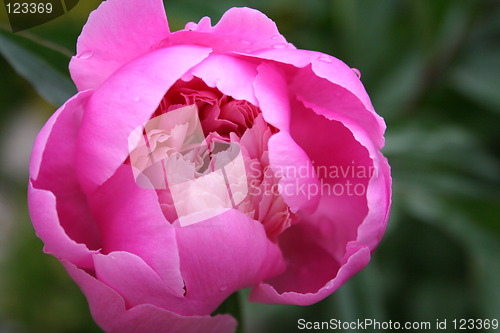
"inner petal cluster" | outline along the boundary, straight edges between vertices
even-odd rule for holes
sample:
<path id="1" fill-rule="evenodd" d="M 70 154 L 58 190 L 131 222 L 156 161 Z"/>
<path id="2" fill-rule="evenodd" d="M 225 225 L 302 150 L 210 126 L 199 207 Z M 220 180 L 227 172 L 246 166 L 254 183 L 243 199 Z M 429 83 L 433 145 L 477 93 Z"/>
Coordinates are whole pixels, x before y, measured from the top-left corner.
<path id="1" fill-rule="evenodd" d="M 134 131 L 129 138 L 130 160 L 138 186 L 155 189 L 165 218 L 172 223 L 176 221 L 183 226 L 199 222 L 214 217 L 228 209 L 237 209 L 254 219 L 262 223 L 269 238 L 275 241 L 279 235 L 297 220 L 297 216 L 290 211 L 279 191 L 279 180 L 270 167 L 268 152 L 268 140 L 277 130 L 265 121 L 259 108 L 247 101 L 236 99 L 206 85 L 202 80 L 196 78 L 188 82 L 179 81 L 169 90 L 148 122 Z"/>

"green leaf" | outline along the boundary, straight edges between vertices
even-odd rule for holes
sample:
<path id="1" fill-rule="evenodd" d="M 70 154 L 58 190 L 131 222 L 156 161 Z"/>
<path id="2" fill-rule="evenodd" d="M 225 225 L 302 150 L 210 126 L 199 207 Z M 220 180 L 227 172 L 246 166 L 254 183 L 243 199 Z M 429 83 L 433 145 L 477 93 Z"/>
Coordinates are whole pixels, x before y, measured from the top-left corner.
<path id="1" fill-rule="evenodd" d="M 32 39 L 0 29 L 0 52 L 15 70 L 20 75 L 25 78 L 44 99 L 56 106 L 60 106 L 69 98 L 77 92 L 75 87 L 71 80 L 67 71 L 67 65 L 70 57 L 59 49 L 50 46 L 37 39 Z M 65 72 L 62 68 L 66 68 Z"/>

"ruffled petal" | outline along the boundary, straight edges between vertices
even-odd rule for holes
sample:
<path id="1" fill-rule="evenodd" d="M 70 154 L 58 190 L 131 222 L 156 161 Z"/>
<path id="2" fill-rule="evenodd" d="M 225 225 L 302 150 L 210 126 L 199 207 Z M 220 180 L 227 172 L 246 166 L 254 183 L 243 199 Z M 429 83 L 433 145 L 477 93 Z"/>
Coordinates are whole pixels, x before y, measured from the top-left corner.
<path id="1" fill-rule="evenodd" d="M 209 17 L 202 18 L 198 24 L 191 22 L 186 25 L 186 29 L 181 31 L 175 32 L 159 44 L 160 47 L 166 47 L 174 45 L 186 45 L 188 44 L 206 46 L 213 48 L 216 52 L 223 53 L 235 52 L 250 53 L 260 50 L 274 47 L 281 48 L 296 49 L 293 45 L 287 42 L 285 38 L 280 34 L 275 23 L 265 15 L 257 10 L 245 7 L 240 8 L 234 7 L 226 12 L 213 28 Z"/>
<path id="2" fill-rule="evenodd" d="M 147 52 L 156 44 L 169 35 L 169 29 L 162 0 L 106 0 L 89 17 L 88 21 L 84 27 L 77 43 L 77 55 L 70 61 L 70 70 L 72 78 L 79 90 L 95 89 L 120 67 L 137 57 Z"/>
<path id="3" fill-rule="evenodd" d="M 259 11 L 248 7 L 233 7 L 224 13 L 220 20 L 211 32 L 215 34 L 234 35 L 253 44 L 256 49 L 262 49 L 271 47 L 279 43 L 284 43 L 287 41 L 279 32 L 275 23 L 265 15 Z"/>
<path id="4" fill-rule="evenodd" d="M 150 304 L 143 304 L 127 309 L 123 298 L 115 291 L 86 272 L 67 262 L 63 262 L 66 269 L 82 290 L 89 302 L 90 310 L 95 321 L 105 332 L 114 333 L 140 333 L 144 332 L 153 333 L 163 333 L 167 331 L 174 333 L 208 332 L 211 333 L 232 333 L 236 330 L 237 323 L 235 319 L 228 315 L 218 315 L 213 317 L 207 316 L 183 316 L 160 308 Z"/>
<path id="5" fill-rule="evenodd" d="M 92 192 L 113 175 L 116 170 L 127 158 L 129 153 L 128 144 L 128 137 L 135 128 L 144 124 L 152 115 L 157 108 L 168 89 L 188 70 L 207 57 L 212 50 L 196 46 L 177 46 L 169 48 L 157 50 L 141 57 L 121 68 L 101 86 L 94 94 L 87 105 L 79 135 L 77 151 L 77 162 L 79 179 L 83 189 L 87 193 Z"/>

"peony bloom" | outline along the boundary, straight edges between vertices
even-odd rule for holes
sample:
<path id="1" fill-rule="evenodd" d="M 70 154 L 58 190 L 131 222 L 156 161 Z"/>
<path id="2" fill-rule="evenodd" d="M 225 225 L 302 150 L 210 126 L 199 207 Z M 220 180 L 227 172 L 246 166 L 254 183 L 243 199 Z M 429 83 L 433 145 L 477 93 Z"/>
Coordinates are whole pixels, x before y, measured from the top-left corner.
<path id="1" fill-rule="evenodd" d="M 307 305 L 323 300 L 368 263 L 385 230 L 390 204 L 391 181 L 387 161 L 381 154 L 385 124 L 376 113 L 356 73 L 339 59 L 316 52 L 297 49 L 278 33 L 275 23 L 258 11 L 247 8 L 231 8 L 214 27 L 206 17 L 180 31 L 170 33 L 161 0 L 108 0 L 92 13 L 78 40 L 77 53 L 70 63 L 70 71 L 79 93 L 66 102 L 48 121 L 36 139 L 30 166 L 29 208 L 35 231 L 45 244 L 44 250 L 58 258 L 85 294 L 96 322 L 107 332 L 232 332 L 238 323 L 229 315 L 209 316 L 231 293 L 251 286 L 250 301 Z"/>

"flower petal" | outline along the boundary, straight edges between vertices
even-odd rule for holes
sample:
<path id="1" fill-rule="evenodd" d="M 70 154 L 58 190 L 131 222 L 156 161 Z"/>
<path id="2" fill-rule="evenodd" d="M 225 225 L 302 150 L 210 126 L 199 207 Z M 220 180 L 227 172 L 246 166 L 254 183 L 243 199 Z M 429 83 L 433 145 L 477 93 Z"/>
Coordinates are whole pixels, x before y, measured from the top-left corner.
<path id="1" fill-rule="evenodd" d="M 77 138 L 83 111 L 92 92 L 88 91 L 77 94 L 58 110 L 47 123 L 35 142 L 35 146 L 31 163 L 33 182 L 34 187 L 51 191 L 56 198 L 57 212 L 61 225 L 71 239 L 79 243 L 84 243 L 89 249 L 100 249 L 100 237 L 97 225 L 91 214 L 83 194 L 80 188 L 75 170 L 76 166 L 76 152 Z"/>
<path id="2" fill-rule="evenodd" d="M 384 143 L 383 135 L 385 128 L 385 124 L 382 118 L 375 112 L 368 96 L 360 80 L 350 67 L 341 61 L 331 56 L 316 52 L 304 50 L 272 49 L 267 49 L 245 56 L 253 58 L 272 60 L 276 65 L 283 64 L 291 65 L 299 69 L 294 72 L 287 66 L 280 66 L 287 71 L 287 76 L 294 79 L 287 96 L 296 94 L 306 103 L 321 106 L 317 111 L 329 118 L 341 121 L 355 132 L 365 133 L 375 145 L 377 149 L 381 149 Z M 271 89 L 272 81 L 266 86 L 266 80 L 262 80 L 260 91 Z M 267 115 L 269 119 L 279 118 L 279 115 Z M 256 86 L 256 93 L 260 103 L 258 90 Z M 283 112 L 280 108 L 278 112 Z"/>
<path id="3" fill-rule="evenodd" d="M 154 333 L 185 333 L 199 332 L 210 333 L 234 333 L 238 324 L 234 318 L 227 314 L 217 315 L 213 317 L 207 316 L 184 316 L 155 307 L 151 305 L 146 304 L 138 306 L 127 311 L 127 317 L 121 322 L 117 323 L 111 333 L 139 333 L 143 332 Z"/>
<path id="4" fill-rule="evenodd" d="M 264 63 L 258 66 L 258 74 L 254 83 L 255 95 L 264 118 L 268 123 L 283 131 L 289 131 L 291 112 L 289 100 L 290 96 L 289 95 L 288 83 L 286 80 L 285 72 L 278 67 L 270 63 Z"/>
<path id="5" fill-rule="evenodd" d="M 251 53 L 260 50 L 275 47 L 281 48 L 296 49 L 293 45 L 287 42 L 285 38 L 280 34 L 275 23 L 265 15 L 257 10 L 245 7 L 233 7 L 226 12 L 213 28 L 209 17 L 202 18 L 198 24 L 191 22 L 187 24 L 185 30 L 175 32 L 159 44 L 162 48 L 174 45 L 199 45 L 213 48 L 216 52 L 223 53 L 237 52 L 246 53 Z"/>
<path id="6" fill-rule="evenodd" d="M 319 193 L 320 187 L 320 183 L 314 172 L 314 168 L 308 156 L 304 151 L 292 138 L 288 132 L 280 132 L 273 135 L 269 140 L 269 153 L 270 165 L 277 176 L 281 178 L 279 182 L 279 190 L 290 210 L 295 213 L 299 210 L 309 213 L 313 212 L 318 204 L 320 197 Z M 314 194 L 311 192 L 315 190 Z"/>
<path id="7" fill-rule="evenodd" d="M 316 292 L 312 293 L 304 293 L 292 291 L 282 293 L 278 293 L 272 285 L 264 283 L 253 289 L 250 295 L 250 300 L 255 302 L 281 304 L 311 305 L 324 299 L 337 289 L 356 273 L 366 266 L 370 259 L 370 250 L 365 247 L 349 255 L 348 260 L 344 265 L 340 267 L 336 276 L 320 289 Z M 307 273 L 311 266 L 307 261 L 298 261 L 297 265 L 304 265 L 303 270 Z"/>
<path id="8" fill-rule="evenodd" d="M 233 7 L 224 13 L 219 22 L 213 28 L 212 33 L 219 34 L 224 34 L 235 35 L 254 44 L 256 49 L 263 49 L 271 47 L 276 44 L 286 42 L 285 38 L 280 34 L 275 23 L 265 15 L 259 11 L 248 7 Z"/>
<path id="9" fill-rule="evenodd" d="M 236 210 L 230 210 L 217 216 L 199 223 L 177 228 L 177 238 L 181 262 L 181 269 L 186 287 L 186 298 L 194 302 L 212 302 L 212 312 L 226 298 L 234 292 L 243 288 L 255 285 L 261 281 L 279 273 L 284 269 L 284 263 L 279 248 L 267 238 L 264 228 L 260 222 L 251 219 L 246 215 Z"/>
<path id="10" fill-rule="evenodd" d="M 79 90 L 83 90 L 91 88 L 96 88 L 120 67 L 148 51 L 156 44 L 169 35 L 169 29 L 162 0 L 106 0 L 89 17 L 88 21 L 84 27 L 77 43 L 77 55 L 70 61 L 70 70 L 72 78 Z"/>
<path id="11" fill-rule="evenodd" d="M 144 124 L 151 116 L 157 108 L 168 89 L 189 69 L 207 57 L 211 50 L 196 46 L 177 46 L 168 48 L 157 50 L 139 58 L 123 67 L 112 75 L 94 94 L 88 104 L 82 122 L 77 150 L 77 161 L 79 178 L 83 189 L 86 193 L 95 191 L 97 187 L 111 177 L 116 170 L 128 157 L 128 136 L 135 128 Z"/>
<path id="12" fill-rule="evenodd" d="M 168 308 L 169 300 L 179 298 L 182 300 L 182 294 L 175 296 L 169 288 L 169 285 L 162 280 L 159 275 L 138 256 L 129 252 L 117 251 L 105 255 L 99 254 L 94 255 L 95 270 L 96 278 L 114 289 L 122 295 L 126 301 L 127 307 L 132 307 L 146 303 L 155 305 L 164 308 Z"/>
<path id="13" fill-rule="evenodd" d="M 174 295 L 181 296 L 184 291 L 184 285 L 180 271 L 179 256 L 174 228 L 165 218 L 161 210 L 155 190 L 141 188 L 135 182 L 132 170 L 130 165 L 122 165 L 112 177 L 97 190 L 89 199 L 89 204 L 102 232 L 102 253 L 109 253 L 115 251 L 125 251 L 137 255 L 156 271 L 163 281 L 167 284 Z"/>
<path id="14" fill-rule="evenodd" d="M 318 225 L 324 236 L 316 240 L 329 250 L 336 260 L 340 261 L 344 254 L 347 243 L 356 239 L 357 229 L 368 213 L 366 193 L 370 179 L 376 172 L 366 147 L 360 144 L 346 126 L 339 122 L 330 120 L 297 103 L 293 106 L 296 111 L 292 117 L 291 130 L 291 135 L 297 143 L 305 152 L 314 165 L 321 184 L 321 201 L 315 213 L 307 216 L 307 220 Z M 316 135 L 311 138 L 310 131 L 314 127 Z"/>
<path id="15" fill-rule="evenodd" d="M 87 256 L 85 265 L 89 265 L 89 249 L 98 249 L 100 245 L 100 238 L 99 231 L 87 205 L 85 196 L 81 192 L 75 172 L 75 148 L 79 128 L 84 106 L 92 92 L 86 91 L 77 94 L 58 110 L 49 120 L 36 138 L 30 163 L 30 172 L 31 178 L 28 196 L 30 203 L 30 211 L 35 229 L 46 244 L 46 250 L 57 257 L 69 260 L 68 254 L 72 256 L 71 262 L 80 261 Z M 74 248 L 79 254 L 63 250 L 65 246 Z M 46 220 L 38 215 L 53 215 Z M 40 207 L 45 207 L 47 211 L 42 211 Z M 45 202 L 44 206 L 40 202 Z"/>
<path id="16" fill-rule="evenodd" d="M 31 180 L 28 186 L 28 205 L 31 219 L 37 235 L 45 243 L 44 251 L 56 257 L 61 260 L 66 260 L 84 268 L 92 268 L 93 265 L 91 257 L 91 253 L 87 247 L 83 244 L 79 244 L 69 237 L 62 226 L 57 215 L 56 200 L 55 196 L 50 191 L 34 188 Z"/>
<path id="17" fill-rule="evenodd" d="M 253 83 L 257 74 L 256 65 L 242 58 L 219 54 L 211 54 L 208 58 L 195 67 L 191 69 L 189 73 L 202 79 L 209 87 L 216 88 L 224 94 L 239 100 L 245 100 L 257 106 L 257 101 L 254 94 Z"/>
<path id="18" fill-rule="evenodd" d="M 291 121 L 291 135 L 314 163 L 322 185 L 322 196 L 317 209 L 313 214 L 303 216 L 303 220 L 298 223 L 285 232 L 280 239 L 280 246 L 288 263 L 287 270 L 281 275 L 267 281 L 252 292 L 252 300 L 263 302 L 276 302 L 307 305 L 318 301 L 329 295 L 351 276 L 360 270 L 369 262 L 370 254 L 380 241 L 386 226 L 390 204 L 390 179 L 387 161 L 372 146 L 366 147 L 360 144 L 346 126 L 336 121 L 332 121 L 296 103 L 292 106 L 295 111 Z M 311 138 L 309 131 L 310 127 L 324 135 Z M 325 172 L 317 166 L 328 166 Z M 307 278 L 314 275 L 315 279 Z"/>
<path id="19" fill-rule="evenodd" d="M 126 309 L 125 303 L 122 297 L 112 289 L 86 272 L 67 262 L 63 262 L 66 269 L 82 290 L 89 302 L 90 310 L 95 321 L 104 331 L 112 333 L 137 333 L 141 332 L 156 333 L 170 332 L 175 333 L 186 333 L 202 331 L 212 333 L 234 333 L 237 323 L 235 319 L 228 315 L 219 315 L 214 317 L 206 316 L 183 316 L 160 308 L 150 304 L 145 304 Z"/>
<path id="20" fill-rule="evenodd" d="M 86 103 L 88 98 L 91 94 L 91 92 L 86 91 L 77 94 L 71 98 L 54 113 L 47 121 L 37 136 L 35 140 L 31 155 L 29 169 L 30 176 L 32 180 L 36 181 L 38 177 L 44 153 L 50 136 L 53 130 L 54 125 L 58 120 L 58 119 L 65 109 L 70 108 L 70 109 L 79 108 Z"/>
<path id="21" fill-rule="evenodd" d="M 365 244 L 373 251 L 379 244 L 386 230 L 391 204 L 391 198 L 392 192 L 391 188 L 392 180 L 390 174 L 390 167 L 385 157 L 379 151 L 374 158 L 375 172 L 368 185 L 367 192 L 368 214 L 358 229 L 357 244 Z"/>

